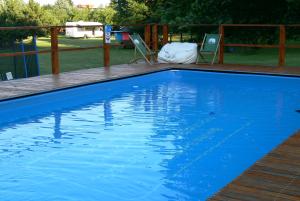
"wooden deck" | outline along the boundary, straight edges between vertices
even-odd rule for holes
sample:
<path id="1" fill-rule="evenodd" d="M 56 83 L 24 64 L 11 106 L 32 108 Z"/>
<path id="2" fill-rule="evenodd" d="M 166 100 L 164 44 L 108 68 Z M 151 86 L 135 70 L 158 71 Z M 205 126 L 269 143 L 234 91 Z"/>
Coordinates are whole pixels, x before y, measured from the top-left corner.
<path id="1" fill-rule="evenodd" d="M 119 65 L 108 68 L 95 68 L 62 73 L 58 75 L 47 75 L 22 79 L 0 82 L 0 101 L 5 99 L 9 99 L 41 93 L 61 89 L 93 83 L 109 80 L 146 73 L 156 71 L 162 69 L 168 68 L 167 66 L 163 66 L 131 65 Z"/>
<path id="2" fill-rule="evenodd" d="M 214 201 L 219 200 L 233 201 L 244 200 L 277 200 L 300 200 L 300 132 L 295 134 L 278 147 L 264 157 L 220 191 L 213 196 L 210 200 Z M 59 75 L 48 75 L 37 77 L 1 82 L 0 85 L 0 101 L 40 93 L 98 82 L 141 74 L 167 69 L 175 68 L 180 69 L 198 69 L 203 70 L 226 71 L 253 73 L 275 74 L 300 76 L 300 67 L 281 68 L 271 67 L 256 67 L 232 65 L 228 66 L 217 65 L 213 66 L 195 65 L 157 65 L 151 66 L 143 64 L 137 64 L 133 65 L 123 65 L 113 66 L 109 68 L 98 68 L 62 73 Z"/>
<path id="3" fill-rule="evenodd" d="M 62 73 L 58 75 L 47 75 L 29 78 L 1 82 L 0 87 L 0 100 L 15 98 L 49 91 L 71 87 L 114 79 L 157 71 L 161 70 L 174 68 L 185 69 L 195 69 L 206 70 L 234 72 L 258 73 L 273 74 L 296 75 L 300 76 L 300 67 L 281 68 L 273 67 L 257 67 L 233 65 L 225 65 L 227 66 L 219 65 L 210 66 L 204 65 L 177 65 L 163 64 L 150 66 L 145 64 L 137 64 L 129 65 L 126 64 L 122 65 L 118 65 L 107 68 L 95 68 Z"/>
<path id="4" fill-rule="evenodd" d="M 263 201 L 291 201 L 289 200 L 300 201 L 300 132 L 298 132 L 268 154 L 262 159 L 258 161 L 251 167 L 236 179 L 215 195 L 210 201 L 217 201 L 221 200 L 232 201 L 252 201 L 256 200 Z"/>

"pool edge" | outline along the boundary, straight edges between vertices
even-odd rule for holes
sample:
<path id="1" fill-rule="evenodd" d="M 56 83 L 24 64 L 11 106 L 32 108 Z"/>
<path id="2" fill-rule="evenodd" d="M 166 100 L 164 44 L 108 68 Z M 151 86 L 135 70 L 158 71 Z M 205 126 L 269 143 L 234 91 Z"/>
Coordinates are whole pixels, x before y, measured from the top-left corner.
<path id="1" fill-rule="evenodd" d="M 156 66 L 153 68 L 146 68 L 140 72 L 136 72 L 120 75 L 101 78 L 97 80 L 87 81 L 82 81 L 78 83 L 70 85 L 56 87 L 48 89 L 35 92 L 22 93 L 18 95 L 12 95 L 8 97 L 2 98 L 0 96 L 0 102 L 8 101 L 13 100 L 20 98 L 31 97 L 29 96 L 39 95 L 51 92 L 59 91 L 67 89 L 70 89 L 78 87 L 91 85 L 101 83 L 117 80 L 125 79 L 138 76 L 150 74 L 164 71 L 173 70 L 190 70 L 206 72 L 224 73 L 233 74 L 242 74 L 261 75 L 272 76 L 289 77 L 293 77 L 300 78 L 300 75 L 284 73 L 271 72 L 251 71 L 247 71 L 227 69 L 216 69 L 208 67 L 200 67 L 196 65 L 190 65 L 190 66 L 174 64 L 175 65 L 170 64 L 162 66 Z M 54 80 L 50 84 L 54 85 L 55 80 L 57 79 L 57 75 L 46 75 L 44 76 L 38 76 L 38 78 L 42 79 L 45 77 L 49 78 L 49 76 Z M 69 72 L 61 73 L 65 76 L 70 75 L 71 80 L 74 73 L 73 71 Z M 75 71 L 79 74 L 82 72 L 89 71 L 90 69 L 82 70 Z M 5 81 L 12 83 L 13 86 L 14 79 L 10 81 Z M 117 66 L 109 68 L 118 68 Z M 20 81 L 27 79 L 17 80 Z M 139 68 L 137 65 L 135 68 Z"/>

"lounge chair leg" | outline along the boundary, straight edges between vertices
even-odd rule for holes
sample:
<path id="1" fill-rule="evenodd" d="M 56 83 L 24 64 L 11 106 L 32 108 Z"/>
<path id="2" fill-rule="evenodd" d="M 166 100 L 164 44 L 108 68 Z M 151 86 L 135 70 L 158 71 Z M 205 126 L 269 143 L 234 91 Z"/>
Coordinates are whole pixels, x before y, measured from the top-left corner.
<path id="1" fill-rule="evenodd" d="M 215 51 L 213 59 L 211 63 L 211 65 L 213 65 L 215 60 L 216 54 L 216 53 Z"/>
<path id="2" fill-rule="evenodd" d="M 205 63 L 206 61 L 201 52 L 209 53 L 213 55 L 213 57 L 211 61 L 209 63 L 209 61 L 206 63 L 213 65 L 217 54 L 219 51 L 219 46 L 222 35 L 220 34 L 205 34 L 204 38 L 201 45 L 199 52 L 199 54 Z M 198 57 L 197 60 L 198 62 Z"/>
<path id="3" fill-rule="evenodd" d="M 138 58 L 137 57 L 137 50 L 135 46 L 134 59 Z"/>
<path id="4" fill-rule="evenodd" d="M 135 58 L 137 58 L 137 51 L 139 51 L 143 57 L 143 58 L 148 64 L 152 65 L 152 58 L 151 57 L 153 53 L 153 51 L 151 51 L 147 45 L 140 36 L 141 35 L 135 34 L 129 34 L 129 37 L 133 44 L 134 44 L 135 48 Z M 153 58 L 154 62 L 155 60 L 155 58 Z M 148 56 L 149 54 L 150 58 Z"/>

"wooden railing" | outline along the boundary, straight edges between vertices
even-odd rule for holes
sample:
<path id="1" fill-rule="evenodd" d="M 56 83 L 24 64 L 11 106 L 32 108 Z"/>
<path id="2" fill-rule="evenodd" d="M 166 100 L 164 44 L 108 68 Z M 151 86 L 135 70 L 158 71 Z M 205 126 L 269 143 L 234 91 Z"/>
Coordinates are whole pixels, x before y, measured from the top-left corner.
<path id="1" fill-rule="evenodd" d="M 0 27 L 0 31 L 13 31 L 28 30 L 32 30 L 37 31 L 41 29 L 45 29 L 50 30 L 51 44 L 51 48 L 50 50 L 30 51 L 24 52 L 4 53 L 0 53 L 0 60 L 2 56 L 3 57 L 9 57 L 22 55 L 26 55 L 43 54 L 51 53 L 52 74 L 58 74 L 60 73 L 59 52 L 74 51 L 102 48 L 103 46 L 84 47 L 74 48 L 59 48 L 58 44 L 58 38 L 59 30 L 69 27 L 75 27 L 73 26 L 25 26 L 23 27 Z M 98 26 L 84 26 L 87 27 L 100 27 Z"/>
<path id="2" fill-rule="evenodd" d="M 219 59 L 219 64 L 225 64 L 224 61 L 224 52 L 225 47 L 232 47 L 265 48 L 277 48 L 279 52 L 278 57 L 278 67 L 282 67 L 286 65 L 286 49 L 289 48 L 300 48 L 300 44 L 286 44 L 286 28 L 292 27 L 297 28 L 300 30 L 300 25 L 296 24 L 290 25 L 286 25 L 264 24 L 222 24 L 218 25 L 214 24 L 193 24 L 191 25 L 184 25 L 184 27 L 199 27 L 199 31 L 202 28 L 206 28 L 216 26 L 214 27 L 218 26 L 218 33 L 221 34 L 221 39 L 220 43 L 219 56 L 218 61 Z M 229 28 L 237 28 L 241 29 L 246 28 L 257 28 L 255 29 L 269 28 L 278 29 L 279 31 L 279 37 L 278 39 L 279 43 L 277 44 L 256 44 L 234 43 L 225 43 L 226 33 L 226 29 L 228 29 Z M 201 41 L 198 41 L 198 44 L 201 44 Z M 168 32 L 166 28 L 164 32 Z M 164 26 L 168 26 L 166 25 L 161 25 Z M 166 34 L 168 33 L 163 33 Z M 165 40 L 164 43 L 166 42 Z"/>
<path id="3" fill-rule="evenodd" d="M 224 64 L 224 47 L 236 47 L 277 48 L 279 51 L 278 62 L 278 66 L 281 67 L 285 66 L 286 50 L 288 48 L 300 48 L 300 45 L 296 44 L 286 44 L 286 28 L 291 27 L 300 28 L 300 25 L 279 25 L 257 24 L 223 24 L 219 25 L 203 24 L 197 24 L 193 25 L 187 25 L 185 26 L 198 27 L 201 29 L 201 27 L 210 27 L 214 26 L 218 28 L 218 32 L 222 35 L 221 40 L 219 52 L 219 64 Z M 8 57 L 22 55 L 42 54 L 51 53 L 52 74 L 59 74 L 60 72 L 59 52 L 74 51 L 80 51 L 84 50 L 93 49 L 103 48 L 103 55 L 104 67 L 110 67 L 110 48 L 113 46 L 121 46 L 121 44 L 106 44 L 104 38 L 102 45 L 88 47 L 68 48 L 59 48 L 58 43 L 58 35 L 60 30 L 69 27 L 75 27 L 73 26 L 41 26 L 37 27 L 33 26 L 29 26 L 25 27 L 0 27 L 0 31 L 34 30 L 45 29 L 49 30 L 51 34 L 51 49 L 47 50 L 32 51 L 24 52 L 4 53 L 0 53 L 0 57 Z M 225 43 L 226 33 L 226 28 L 233 27 L 241 29 L 245 27 L 264 28 L 279 28 L 279 43 L 271 45 L 269 44 L 255 44 L 233 43 Z M 144 26 L 144 39 L 147 45 L 151 47 L 156 52 L 159 48 L 159 44 L 163 45 L 169 42 L 169 25 L 165 24 L 140 24 L 136 25 L 124 25 L 127 26 Z M 163 40 L 159 41 L 159 32 L 163 33 L 162 34 L 162 39 Z M 86 27 L 100 27 L 98 26 L 83 26 Z M 104 25 L 101 25 L 103 30 L 105 30 Z"/>
<path id="4" fill-rule="evenodd" d="M 281 67 L 285 65 L 286 57 L 286 48 L 300 48 L 300 45 L 286 45 L 286 27 L 300 27 L 299 25 L 281 25 L 251 24 L 223 24 L 225 25 L 220 25 L 220 29 L 219 32 L 222 36 L 221 42 L 220 46 L 219 61 L 220 64 L 224 64 L 224 47 L 243 47 L 270 48 L 278 48 L 279 50 L 278 62 L 278 66 Z M 224 44 L 224 39 L 226 35 L 225 28 L 227 28 L 228 27 L 238 27 L 242 28 L 244 27 L 265 28 L 278 28 L 279 30 L 279 44 L 275 45 L 263 44 Z"/>

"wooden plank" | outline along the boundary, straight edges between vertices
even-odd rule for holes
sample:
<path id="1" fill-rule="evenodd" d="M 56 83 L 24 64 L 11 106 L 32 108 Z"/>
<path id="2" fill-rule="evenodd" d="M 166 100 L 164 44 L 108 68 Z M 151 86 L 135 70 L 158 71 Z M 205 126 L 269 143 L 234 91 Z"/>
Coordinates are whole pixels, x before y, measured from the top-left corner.
<path id="1" fill-rule="evenodd" d="M 289 44 L 291 45 L 286 45 L 286 48 L 300 48 L 300 45 L 295 45 Z"/>
<path id="2" fill-rule="evenodd" d="M 233 199 L 242 200 L 260 200 L 264 201 L 273 200 L 300 200 L 300 161 L 299 163 L 300 156 L 294 153 L 300 153 L 300 131 L 287 140 L 256 163 L 228 185 L 213 196 L 210 200 L 225 200 L 229 197 Z"/>
<path id="3" fill-rule="evenodd" d="M 35 93 L 55 89 L 72 85 L 76 85 L 88 82 L 99 81 L 103 78 L 107 79 L 111 79 L 111 76 L 121 76 L 135 74 L 148 71 L 149 70 L 159 70 L 169 68 L 171 64 L 160 64 L 150 66 L 146 64 L 135 64 L 129 65 L 125 64 L 123 65 L 113 66 L 108 72 L 101 68 L 89 69 L 69 72 L 60 74 L 60 78 L 58 81 L 56 76 L 48 75 L 41 76 L 24 79 L 21 79 L 1 82 L 0 89 L 0 100 L 2 99 L 31 94 L 34 88 Z M 234 71 L 252 73 L 250 72 L 259 73 L 284 74 L 289 75 L 300 75 L 300 68 L 296 67 L 286 67 L 281 69 L 272 67 L 237 65 L 220 65 L 216 64 L 212 66 L 208 65 L 197 65 L 193 64 L 187 65 L 180 65 L 172 64 L 171 66 L 173 67 L 185 69 L 199 69 L 208 70 L 225 71 L 229 72 Z M 298 142 L 294 137 L 294 141 L 289 141 L 289 143 L 283 146 L 288 146 L 288 148 L 284 148 L 285 158 L 287 154 L 291 159 L 295 160 L 297 159 L 295 155 L 299 153 L 296 149 L 292 148 L 300 145 L 300 136 Z M 276 152 L 276 154 L 280 154 L 283 156 L 282 152 Z"/>
<path id="4" fill-rule="evenodd" d="M 275 45 L 261 44 L 224 44 L 225 47 L 251 47 L 266 48 L 279 48 L 279 45 Z"/>
<path id="5" fill-rule="evenodd" d="M 108 44 L 104 44 L 103 49 L 104 49 L 103 54 L 104 52 L 104 67 L 109 67 L 110 65 L 110 45 Z"/>
<path id="6" fill-rule="evenodd" d="M 286 42 L 286 30 L 284 25 L 280 25 L 279 40 L 279 58 L 278 65 L 282 67 L 283 66 L 285 65 L 286 51 L 286 46 L 285 48 Z"/>
<path id="7" fill-rule="evenodd" d="M 99 46 L 82 47 L 74 48 L 59 48 L 58 51 L 60 52 L 75 51 L 89 50 L 92 49 L 99 49 L 103 48 L 103 45 L 99 45 Z"/>
<path id="8" fill-rule="evenodd" d="M 222 24 L 222 26 L 227 27 L 273 27 L 271 28 L 275 27 L 279 27 L 281 25 L 275 24 Z"/>
<path id="9" fill-rule="evenodd" d="M 158 26 L 159 25 L 156 24 L 152 25 L 152 50 L 155 52 L 159 51 L 158 50 Z"/>
<path id="10" fill-rule="evenodd" d="M 172 27 L 176 27 L 180 26 L 185 27 L 216 27 L 216 28 L 220 26 L 220 24 L 192 24 L 194 23 L 190 24 L 183 24 L 179 23 L 181 24 L 171 24 L 167 26 Z M 163 24 L 158 24 L 161 25 L 165 25 Z"/>
<path id="11" fill-rule="evenodd" d="M 59 60 L 58 45 L 58 29 L 56 28 L 51 28 L 51 58 L 52 70 L 52 74 L 59 74 L 60 70 L 59 64 Z"/>
<path id="12" fill-rule="evenodd" d="M 300 26 L 300 24 L 289 24 L 284 26 L 289 27 L 294 27 L 299 28 Z"/>
<path id="13" fill-rule="evenodd" d="M 43 54 L 50 53 L 53 51 L 49 50 L 41 50 L 39 51 L 30 51 L 24 52 L 6 53 L 0 53 L 0 57 L 8 57 L 15 56 L 26 55 Z M 96 49 L 103 48 L 103 45 L 98 45 L 100 46 L 81 47 L 77 48 L 60 48 L 59 47 L 58 52 L 75 51 L 88 50 L 92 49 Z M 110 46 L 116 47 L 120 47 L 124 45 L 120 44 L 111 44 Z"/>
<path id="14" fill-rule="evenodd" d="M 168 25 L 164 24 L 166 25 L 163 25 L 163 45 L 164 45 L 168 43 L 168 36 L 169 34 L 168 29 Z"/>
<path id="15" fill-rule="evenodd" d="M 43 28 L 46 28 L 50 29 L 52 27 L 50 26 L 20 26 L 16 27 L 0 27 L 0 31 L 16 30 L 35 30 Z"/>
<path id="16" fill-rule="evenodd" d="M 99 68 L 79 70 L 70 72 L 61 73 L 59 76 L 55 75 L 47 75 L 32 77 L 24 79 L 20 79 L 7 81 L 1 81 L 0 88 L 0 100 L 8 99 L 18 97 L 39 93 L 52 90 L 75 86 L 102 81 L 110 79 L 114 79 L 119 77 L 130 76 L 137 74 L 155 71 L 163 69 L 167 67 L 166 65 L 151 66 L 146 64 L 142 65 L 129 65 L 125 64 L 107 68 Z"/>
<path id="17" fill-rule="evenodd" d="M 151 43 L 151 26 L 152 25 L 149 24 L 145 25 L 144 30 L 144 39 L 146 44 L 150 49 L 152 48 Z M 146 55 L 146 56 L 148 60 L 152 59 L 150 57 L 150 55 Z"/>
<path id="18" fill-rule="evenodd" d="M 225 26 L 221 25 L 219 27 L 219 33 L 221 36 L 219 50 L 219 64 L 223 64 L 224 62 L 224 37 L 225 39 L 224 31 L 224 27 Z"/>
<path id="19" fill-rule="evenodd" d="M 97 46 L 82 47 L 74 48 L 59 48 L 58 50 L 59 52 L 74 51 L 88 50 L 93 49 L 100 49 L 105 47 L 103 45 L 99 45 Z M 119 43 L 115 43 L 117 44 L 109 44 L 110 47 L 120 47 L 125 46 Z"/>
<path id="20" fill-rule="evenodd" d="M 39 51 L 31 51 L 23 52 L 7 53 L 0 53 L 0 57 L 9 57 L 14 56 L 27 55 L 42 54 L 50 53 L 53 51 L 49 50 L 41 50 Z"/>
<path id="21" fill-rule="evenodd" d="M 144 38 L 145 42 L 147 45 L 147 46 L 151 48 L 151 26 L 152 25 L 149 24 L 145 25 L 144 32 Z"/>

